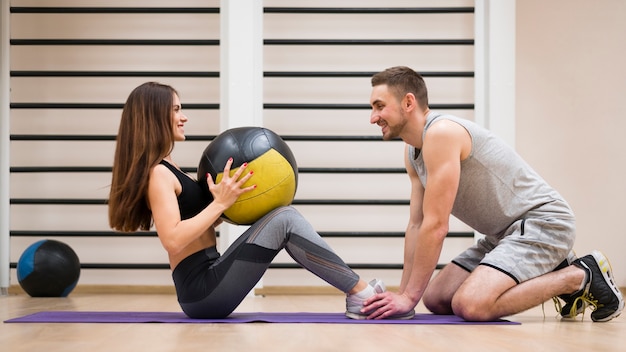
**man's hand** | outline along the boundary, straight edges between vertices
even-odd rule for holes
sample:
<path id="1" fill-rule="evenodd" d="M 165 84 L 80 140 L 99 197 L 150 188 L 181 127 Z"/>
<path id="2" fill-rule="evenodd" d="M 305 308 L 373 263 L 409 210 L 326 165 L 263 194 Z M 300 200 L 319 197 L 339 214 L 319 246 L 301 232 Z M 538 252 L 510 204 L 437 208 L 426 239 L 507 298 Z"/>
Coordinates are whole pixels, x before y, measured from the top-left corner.
<path id="1" fill-rule="evenodd" d="M 401 315 L 410 311 L 416 306 L 406 295 L 386 291 L 388 292 L 377 294 L 366 300 L 362 309 L 361 312 L 368 315 L 367 319 L 385 319 L 397 315 Z"/>

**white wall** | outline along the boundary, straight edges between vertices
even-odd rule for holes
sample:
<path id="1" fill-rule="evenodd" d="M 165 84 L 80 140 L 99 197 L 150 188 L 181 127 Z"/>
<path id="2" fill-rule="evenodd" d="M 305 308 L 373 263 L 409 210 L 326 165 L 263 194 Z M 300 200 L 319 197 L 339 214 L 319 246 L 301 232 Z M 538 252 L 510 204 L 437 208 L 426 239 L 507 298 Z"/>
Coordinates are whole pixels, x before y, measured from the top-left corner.
<path id="1" fill-rule="evenodd" d="M 623 135 L 626 130 L 626 107 L 624 100 L 626 89 L 626 39 L 626 2 L 619 0 L 584 1 L 580 0 L 517 0 L 517 95 L 517 149 L 569 202 L 577 216 L 577 238 L 575 249 L 579 257 L 596 248 L 602 251 L 610 258 L 618 285 L 626 287 L 626 238 L 622 222 L 625 208 L 626 184 L 623 179 L 626 168 L 626 140 Z"/>

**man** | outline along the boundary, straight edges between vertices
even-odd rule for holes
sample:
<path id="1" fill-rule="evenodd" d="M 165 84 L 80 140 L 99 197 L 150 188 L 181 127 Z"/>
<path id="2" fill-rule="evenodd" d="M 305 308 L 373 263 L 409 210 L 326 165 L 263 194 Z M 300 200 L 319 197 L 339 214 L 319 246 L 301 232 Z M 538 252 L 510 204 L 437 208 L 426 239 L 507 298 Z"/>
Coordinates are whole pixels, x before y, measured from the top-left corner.
<path id="1" fill-rule="evenodd" d="M 454 314 L 470 321 L 487 321 L 518 313 L 558 296 L 566 302 L 559 312 L 565 318 L 574 318 L 588 306 L 593 308 L 592 321 L 608 321 L 620 314 L 624 306 L 623 298 L 614 281 L 608 260 L 598 251 L 577 260 L 572 251 L 576 231 L 573 212 L 560 194 L 551 187 L 509 146 L 489 131 L 467 120 L 431 111 L 428 106 L 427 89 L 421 76 L 408 67 L 392 67 L 373 76 L 370 102 L 372 109 L 370 122 L 381 127 L 384 141 L 400 137 L 406 144 L 405 165 L 411 182 L 410 217 L 405 236 L 404 265 L 399 291 L 381 293 L 365 301 L 363 311 L 372 320 L 409 313 L 420 301 L 434 314 Z M 429 284 L 447 234 L 450 214 L 486 236 L 447 264 Z"/>

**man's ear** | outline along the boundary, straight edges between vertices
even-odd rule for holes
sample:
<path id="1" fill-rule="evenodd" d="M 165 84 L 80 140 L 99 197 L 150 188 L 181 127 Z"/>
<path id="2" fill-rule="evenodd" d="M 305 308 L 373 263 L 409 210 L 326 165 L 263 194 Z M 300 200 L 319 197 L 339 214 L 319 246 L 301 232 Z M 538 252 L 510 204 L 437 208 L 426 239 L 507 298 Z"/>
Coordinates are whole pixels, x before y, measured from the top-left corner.
<path id="1" fill-rule="evenodd" d="M 407 112 L 418 108 L 417 104 L 418 104 L 416 99 L 413 93 L 406 93 L 402 102 L 402 108 L 406 110 Z"/>

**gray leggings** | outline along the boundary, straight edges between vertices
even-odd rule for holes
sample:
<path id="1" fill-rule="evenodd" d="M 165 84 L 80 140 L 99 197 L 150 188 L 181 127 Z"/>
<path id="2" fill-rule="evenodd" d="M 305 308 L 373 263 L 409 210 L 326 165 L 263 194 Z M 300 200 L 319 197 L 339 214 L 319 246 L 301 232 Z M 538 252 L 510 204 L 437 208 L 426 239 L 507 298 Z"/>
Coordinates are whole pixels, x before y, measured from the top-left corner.
<path id="1" fill-rule="evenodd" d="M 294 260 L 306 269 L 343 292 L 347 292 L 354 287 L 360 277 L 344 263 L 294 207 L 281 207 L 269 213 L 254 224 L 243 234 L 220 256 L 215 247 L 211 247 L 193 254 L 182 261 L 173 271 L 173 278 L 181 308 L 190 318 L 222 318 L 232 313 L 259 280 L 279 251 L 284 248 Z"/>

